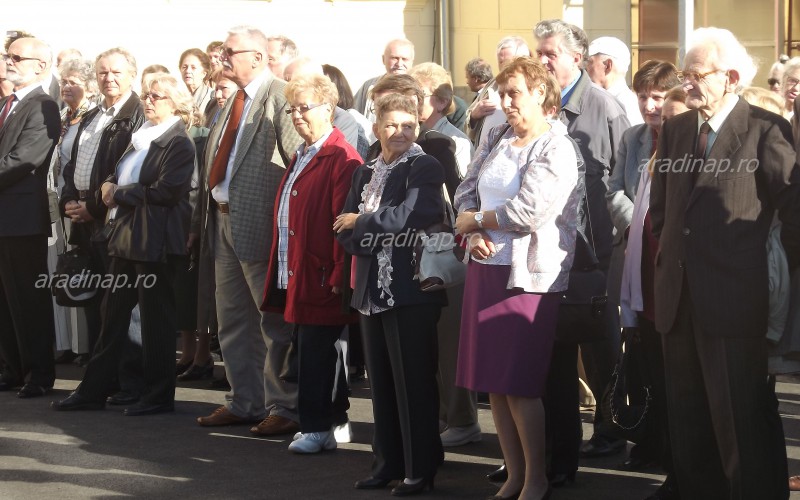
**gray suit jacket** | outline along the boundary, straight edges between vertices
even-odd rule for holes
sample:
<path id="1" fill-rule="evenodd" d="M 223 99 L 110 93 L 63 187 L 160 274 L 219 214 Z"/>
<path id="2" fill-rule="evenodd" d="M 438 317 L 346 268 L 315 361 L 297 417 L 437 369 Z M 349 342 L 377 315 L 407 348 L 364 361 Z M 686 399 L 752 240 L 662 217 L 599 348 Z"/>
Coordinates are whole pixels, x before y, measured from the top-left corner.
<path id="1" fill-rule="evenodd" d="M 237 147 L 229 188 L 230 220 L 234 250 L 240 261 L 264 261 L 268 259 L 272 241 L 273 211 L 277 188 L 292 156 L 302 141 L 285 111 L 287 104 L 283 90 L 286 83 L 271 76 L 260 87 L 242 125 L 244 129 Z M 229 99 L 219 119 L 209 133 L 203 169 L 200 197 L 193 215 L 193 231 L 202 235 L 201 245 L 207 245 L 213 253 L 213 217 L 208 217 L 208 208 L 211 196 L 207 180 L 228 117 L 232 109 L 233 99 Z"/>
<path id="2" fill-rule="evenodd" d="M 606 201 L 612 222 L 616 230 L 613 241 L 612 253 L 608 276 L 608 293 L 609 299 L 618 305 L 620 298 L 620 292 L 624 254 L 627 242 L 625 236 L 626 229 L 630 224 L 633 212 L 633 203 L 638 185 L 641 170 L 645 167 L 651 155 L 652 139 L 652 131 L 645 123 L 628 128 L 623 134 L 617 157 L 617 164 L 610 177 Z"/>
<path id="3" fill-rule="evenodd" d="M 797 265 L 800 254 L 800 169 L 796 168 L 790 124 L 784 118 L 740 100 L 722 126 L 710 151 L 702 172 L 696 173 L 674 162 L 683 158 L 692 158 L 698 131 L 697 111 L 689 111 L 664 122 L 660 136 L 651 191 L 650 213 L 654 233 L 660 240 L 655 266 L 656 329 L 665 334 L 672 331 L 682 294 L 688 289 L 701 331 L 697 334 L 719 337 L 764 337 L 767 330 L 768 304 L 768 280 L 766 244 L 775 209 L 783 223 L 782 239 L 790 265 Z"/>

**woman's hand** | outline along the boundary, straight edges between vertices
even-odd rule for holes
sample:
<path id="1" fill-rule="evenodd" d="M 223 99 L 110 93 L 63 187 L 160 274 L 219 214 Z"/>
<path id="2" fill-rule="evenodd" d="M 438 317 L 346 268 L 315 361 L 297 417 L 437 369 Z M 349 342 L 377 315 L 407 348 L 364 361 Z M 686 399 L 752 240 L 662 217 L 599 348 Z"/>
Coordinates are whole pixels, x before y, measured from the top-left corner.
<path id="1" fill-rule="evenodd" d="M 101 195 L 103 203 L 109 208 L 115 208 L 117 205 L 114 199 L 114 195 L 118 187 L 115 183 L 107 182 L 102 185 L 101 190 Z"/>
<path id="2" fill-rule="evenodd" d="M 359 214 L 351 213 L 344 213 L 337 216 L 333 226 L 333 228 L 336 233 L 340 233 L 345 230 L 351 230 L 354 228 L 356 219 L 359 217 Z"/>
<path id="3" fill-rule="evenodd" d="M 470 210 L 459 213 L 456 220 L 455 227 L 457 234 L 465 235 L 479 228 L 474 218 L 475 210 Z"/>
<path id="4" fill-rule="evenodd" d="M 467 247 L 468 251 L 473 258 L 477 260 L 483 260 L 495 254 L 496 250 L 495 246 L 488 234 L 481 230 L 470 233 L 467 239 Z"/>

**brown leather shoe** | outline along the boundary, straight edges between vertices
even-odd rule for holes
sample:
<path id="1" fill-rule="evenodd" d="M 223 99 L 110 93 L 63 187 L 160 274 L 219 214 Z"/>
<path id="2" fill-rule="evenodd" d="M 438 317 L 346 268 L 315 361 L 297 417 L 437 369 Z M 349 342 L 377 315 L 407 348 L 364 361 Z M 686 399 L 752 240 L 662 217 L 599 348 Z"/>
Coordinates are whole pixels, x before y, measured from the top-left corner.
<path id="1" fill-rule="evenodd" d="M 251 433 L 262 436 L 269 436 L 287 434 L 299 432 L 300 428 L 298 423 L 290 419 L 277 415 L 269 415 L 257 425 L 250 429 Z"/>
<path id="2" fill-rule="evenodd" d="M 197 418 L 197 423 L 201 426 L 224 426 L 250 423 L 252 420 L 240 417 L 231 412 L 225 406 L 221 406 L 216 409 L 208 416 Z"/>
<path id="3" fill-rule="evenodd" d="M 800 476 L 792 476 L 788 478 L 789 486 L 789 490 L 792 491 L 800 491 Z"/>

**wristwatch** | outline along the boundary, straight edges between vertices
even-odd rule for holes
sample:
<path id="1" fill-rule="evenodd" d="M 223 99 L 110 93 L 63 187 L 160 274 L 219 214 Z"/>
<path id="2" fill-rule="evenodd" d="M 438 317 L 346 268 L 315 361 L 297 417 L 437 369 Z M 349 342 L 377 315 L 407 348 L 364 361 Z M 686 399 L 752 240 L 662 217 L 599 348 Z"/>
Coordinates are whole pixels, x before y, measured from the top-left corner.
<path id="1" fill-rule="evenodd" d="M 484 216 L 483 212 L 477 212 L 475 213 L 474 214 L 474 219 L 477 224 L 479 228 L 483 229 L 483 222 Z"/>

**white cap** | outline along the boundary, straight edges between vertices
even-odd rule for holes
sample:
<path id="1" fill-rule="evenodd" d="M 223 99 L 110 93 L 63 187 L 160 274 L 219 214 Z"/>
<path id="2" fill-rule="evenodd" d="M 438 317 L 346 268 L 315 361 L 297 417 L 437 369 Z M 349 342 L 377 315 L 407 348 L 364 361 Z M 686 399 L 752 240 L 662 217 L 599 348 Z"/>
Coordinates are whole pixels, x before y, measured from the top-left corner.
<path id="1" fill-rule="evenodd" d="M 591 42 L 589 46 L 588 53 L 590 57 L 597 54 L 604 54 L 613 57 L 619 65 L 621 69 L 627 70 L 630 64 L 631 57 L 630 50 L 626 44 L 619 39 L 614 37 L 604 36 L 596 39 Z"/>

